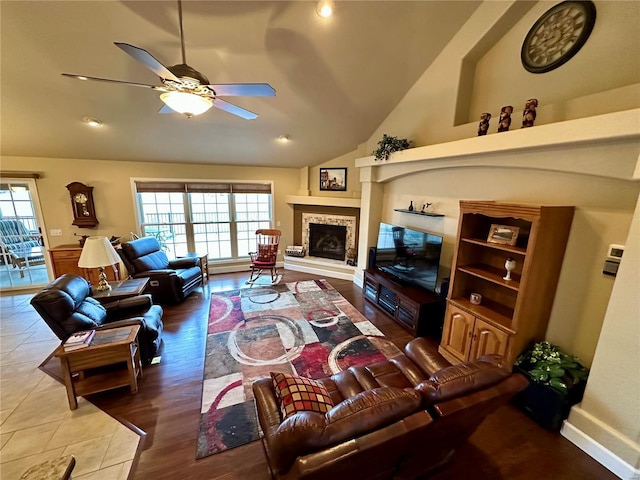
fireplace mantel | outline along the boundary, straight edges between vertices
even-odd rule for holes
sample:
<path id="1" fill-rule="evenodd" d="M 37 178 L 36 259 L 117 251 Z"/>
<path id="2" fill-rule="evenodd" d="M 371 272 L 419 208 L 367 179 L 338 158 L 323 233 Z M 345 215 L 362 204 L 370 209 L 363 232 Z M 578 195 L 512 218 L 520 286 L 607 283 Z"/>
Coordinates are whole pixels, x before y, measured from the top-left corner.
<path id="1" fill-rule="evenodd" d="M 286 195 L 287 203 L 295 205 L 334 206 L 335 207 L 356 208 L 360 208 L 361 200 L 359 199 L 339 197 L 319 196 L 306 196 Z"/>

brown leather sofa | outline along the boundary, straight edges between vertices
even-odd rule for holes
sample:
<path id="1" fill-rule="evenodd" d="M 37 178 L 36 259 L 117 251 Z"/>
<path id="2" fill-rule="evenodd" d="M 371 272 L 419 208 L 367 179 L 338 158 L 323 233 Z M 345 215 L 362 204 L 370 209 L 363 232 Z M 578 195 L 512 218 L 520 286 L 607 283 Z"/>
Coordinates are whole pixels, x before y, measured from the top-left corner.
<path id="1" fill-rule="evenodd" d="M 279 479 L 402 479 L 417 478 L 445 464 L 458 446 L 472 434 L 488 414 L 505 403 L 516 393 L 529 383 L 521 374 L 513 374 L 503 365 L 501 357 L 494 355 L 482 357 L 472 362 L 451 366 L 425 338 L 417 338 L 407 344 L 404 355 L 364 367 L 353 367 L 320 381 L 330 394 L 334 407 L 325 414 L 314 412 L 298 412 L 282 420 L 276 393 L 271 378 L 256 379 L 253 388 L 259 421 L 263 432 L 263 442 L 272 476 Z"/>

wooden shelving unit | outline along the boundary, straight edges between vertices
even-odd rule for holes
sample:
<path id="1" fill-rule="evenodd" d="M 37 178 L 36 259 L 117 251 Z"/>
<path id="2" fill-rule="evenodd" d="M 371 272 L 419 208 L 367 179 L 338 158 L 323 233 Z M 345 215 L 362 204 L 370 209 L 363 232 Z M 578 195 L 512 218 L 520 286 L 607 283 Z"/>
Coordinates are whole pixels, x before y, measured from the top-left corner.
<path id="1" fill-rule="evenodd" d="M 495 202 L 461 201 L 457 242 L 454 257 L 442 339 L 439 350 L 449 361 L 456 363 L 474 359 L 482 355 L 496 353 L 504 355 L 511 364 L 531 343 L 544 339 L 575 207 L 567 206 L 545 206 L 506 204 Z M 519 234 L 516 245 L 492 244 L 486 240 L 492 224 L 519 227 Z M 505 280 L 505 261 L 508 256 L 516 260 L 516 268 L 511 274 L 512 280 Z M 472 292 L 482 294 L 481 305 L 472 304 L 469 299 Z"/>

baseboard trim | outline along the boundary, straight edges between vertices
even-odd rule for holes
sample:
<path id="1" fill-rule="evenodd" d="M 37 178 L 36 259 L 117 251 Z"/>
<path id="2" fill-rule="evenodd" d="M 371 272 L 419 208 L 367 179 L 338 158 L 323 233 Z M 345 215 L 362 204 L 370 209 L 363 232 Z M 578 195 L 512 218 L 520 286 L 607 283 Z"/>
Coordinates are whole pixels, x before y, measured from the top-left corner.
<path id="1" fill-rule="evenodd" d="M 326 269 L 319 268 L 308 266 L 289 264 L 288 263 L 285 267 L 286 270 L 290 270 L 295 271 L 334 278 L 353 281 L 353 274 L 334 271 Z"/>
<path id="2" fill-rule="evenodd" d="M 567 421 L 564 422 L 560 432 L 562 436 L 566 438 L 617 476 L 624 480 L 636 480 L 640 479 L 640 469 L 635 468 L 610 451 Z"/>
<path id="3" fill-rule="evenodd" d="M 250 273 L 250 263 L 246 262 L 240 263 L 231 263 L 216 265 L 209 262 L 209 268 L 208 273 L 210 274 L 232 273 L 239 272 L 245 272 Z M 276 265 L 277 268 L 284 268 L 284 262 L 277 262 Z"/>

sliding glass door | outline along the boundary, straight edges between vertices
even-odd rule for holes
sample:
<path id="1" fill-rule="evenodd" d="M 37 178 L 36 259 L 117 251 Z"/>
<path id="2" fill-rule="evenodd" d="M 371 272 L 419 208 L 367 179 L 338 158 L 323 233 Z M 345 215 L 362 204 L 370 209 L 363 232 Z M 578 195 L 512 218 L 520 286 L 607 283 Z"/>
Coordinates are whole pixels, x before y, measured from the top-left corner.
<path id="1" fill-rule="evenodd" d="M 44 285 L 48 283 L 50 279 L 48 255 L 42 230 L 43 223 L 39 207 L 36 185 L 34 179 L 13 178 L 3 178 L 0 182 L 0 287 L 3 291 L 21 289 Z"/>

